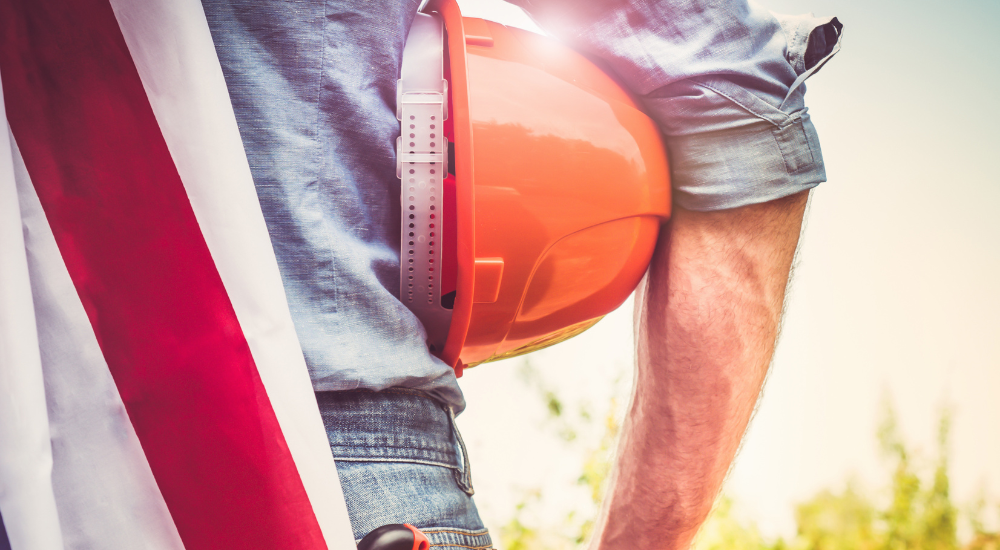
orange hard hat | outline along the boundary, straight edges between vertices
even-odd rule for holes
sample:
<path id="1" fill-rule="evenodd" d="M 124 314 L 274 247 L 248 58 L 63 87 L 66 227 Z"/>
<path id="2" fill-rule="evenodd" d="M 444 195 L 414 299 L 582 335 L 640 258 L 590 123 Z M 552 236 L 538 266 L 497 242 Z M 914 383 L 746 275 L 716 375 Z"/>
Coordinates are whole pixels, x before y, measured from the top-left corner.
<path id="1" fill-rule="evenodd" d="M 402 180 L 402 236 L 401 299 L 423 321 L 431 350 L 460 373 L 463 367 L 526 353 L 562 341 L 589 328 L 626 299 L 646 272 L 662 222 L 670 216 L 670 189 L 665 149 L 656 125 L 616 80 L 587 58 L 553 39 L 488 21 L 463 17 L 455 0 L 430 1 L 427 11 L 434 15 L 418 14 L 407 41 L 397 101 L 402 130 L 397 171 Z M 442 50 L 438 59 L 419 48 L 421 40 Z"/>

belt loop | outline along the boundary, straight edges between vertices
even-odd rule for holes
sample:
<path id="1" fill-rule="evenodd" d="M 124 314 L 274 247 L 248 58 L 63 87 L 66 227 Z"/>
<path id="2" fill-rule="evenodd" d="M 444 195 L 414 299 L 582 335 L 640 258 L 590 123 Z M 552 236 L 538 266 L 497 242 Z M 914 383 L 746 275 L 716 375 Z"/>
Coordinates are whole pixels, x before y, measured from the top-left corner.
<path id="1" fill-rule="evenodd" d="M 474 495 L 475 491 L 472 485 L 471 472 L 471 467 L 466 447 L 455 421 L 455 417 L 453 409 L 449 406 L 446 407 L 452 432 L 457 443 L 456 450 L 460 455 L 459 464 L 459 468 L 455 472 L 456 481 L 460 488 L 470 496 Z"/>

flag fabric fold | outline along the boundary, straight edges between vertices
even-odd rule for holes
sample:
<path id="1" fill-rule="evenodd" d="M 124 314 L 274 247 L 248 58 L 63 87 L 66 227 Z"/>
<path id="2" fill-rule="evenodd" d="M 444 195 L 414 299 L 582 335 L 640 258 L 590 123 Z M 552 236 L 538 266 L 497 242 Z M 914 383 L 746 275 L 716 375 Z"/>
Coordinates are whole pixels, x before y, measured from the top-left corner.
<path id="1" fill-rule="evenodd" d="M 48 418 L 33 300 L 15 178 L 11 143 L 4 115 L 0 110 L 0 122 L 4 123 L 0 133 L 0 267 L 0 393 L 0 514 L 4 519 L 8 539 L 14 548 L 51 549 L 63 548 L 51 478 L 52 462 Z M 0 107 L 6 107 L 1 97 Z"/>

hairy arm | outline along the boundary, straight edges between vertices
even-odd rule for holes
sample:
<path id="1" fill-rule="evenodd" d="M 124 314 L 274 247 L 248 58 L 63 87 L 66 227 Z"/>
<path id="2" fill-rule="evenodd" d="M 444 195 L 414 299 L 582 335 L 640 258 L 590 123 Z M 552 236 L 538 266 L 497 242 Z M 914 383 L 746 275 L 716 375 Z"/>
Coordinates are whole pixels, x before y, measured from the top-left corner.
<path id="1" fill-rule="evenodd" d="M 632 403 L 623 428 L 616 467 L 592 547 L 604 550 L 687 549 L 709 512 L 738 449 L 760 393 L 775 346 L 789 274 L 798 241 L 808 190 L 779 200 L 716 212 L 697 212 L 676 208 L 670 225 L 664 226 L 636 312 L 638 369 Z"/>

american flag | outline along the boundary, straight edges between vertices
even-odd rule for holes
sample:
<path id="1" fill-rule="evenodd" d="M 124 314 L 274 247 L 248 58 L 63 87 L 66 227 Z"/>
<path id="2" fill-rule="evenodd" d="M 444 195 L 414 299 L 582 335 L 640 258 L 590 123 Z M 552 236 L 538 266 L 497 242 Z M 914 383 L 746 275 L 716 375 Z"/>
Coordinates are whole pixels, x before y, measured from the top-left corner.
<path id="1" fill-rule="evenodd" d="M 335 468 L 291 318 L 222 73 L 199 0 L 0 0 L 0 443 L 0 549 L 31 550 L 74 548 L 131 549 L 353 549 L 354 542 Z"/>

